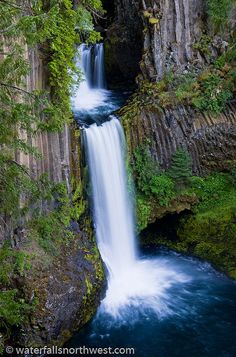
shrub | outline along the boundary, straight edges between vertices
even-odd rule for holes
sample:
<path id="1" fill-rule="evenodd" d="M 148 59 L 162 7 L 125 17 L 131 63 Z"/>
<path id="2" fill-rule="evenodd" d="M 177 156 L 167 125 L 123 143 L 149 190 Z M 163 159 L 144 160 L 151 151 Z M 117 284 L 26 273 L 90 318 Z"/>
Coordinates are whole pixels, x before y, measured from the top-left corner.
<path id="1" fill-rule="evenodd" d="M 212 23 L 215 30 L 216 31 L 223 30 L 228 21 L 230 11 L 233 4 L 234 0 L 207 0 L 207 11 L 210 18 L 211 23 Z"/>
<path id="2" fill-rule="evenodd" d="M 136 148 L 134 155 L 135 163 L 134 167 L 134 171 L 137 184 L 139 190 L 147 195 L 150 194 L 150 182 L 154 176 L 158 174 L 160 170 L 159 171 L 159 166 L 157 162 L 155 162 L 151 155 L 147 145 L 141 145 Z"/>
<path id="3" fill-rule="evenodd" d="M 170 202 L 175 196 L 174 187 L 174 183 L 171 178 L 167 175 L 163 173 L 163 174 L 157 176 L 157 175 L 152 178 L 150 184 L 150 190 L 151 192 L 158 201 L 158 203 L 162 206 L 167 206 Z"/>
<path id="4" fill-rule="evenodd" d="M 175 183 L 177 188 L 180 187 L 186 186 L 189 182 L 190 178 L 192 174 L 191 165 L 191 158 L 189 154 L 185 149 L 181 148 L 178 148 L 172 158 L 170 168 L 169 167 L 168 173 L 169 175 Z"/>
<path id="5" fill-rule="evenodd" d="M 148 201 L 145 197 L 139 195 L 137 198 L 136 203 L 137 201 L 137 214 L 138 230 L 139 232 L 143 229 L 147 227 L 151 211 L 151 207 Z"/>

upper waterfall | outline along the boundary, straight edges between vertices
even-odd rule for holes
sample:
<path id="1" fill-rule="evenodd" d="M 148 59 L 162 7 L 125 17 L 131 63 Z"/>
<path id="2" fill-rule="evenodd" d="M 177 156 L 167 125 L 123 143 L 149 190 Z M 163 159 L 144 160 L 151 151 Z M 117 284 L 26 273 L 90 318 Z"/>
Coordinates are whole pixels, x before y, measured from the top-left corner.
<path id="1" fill-rule="evenodd" d="M 92 88 L 105 89 L 106 87 L 105 73 L 104 64 L 104 47 L 102 43 L 100 43 L 93 46 L 89 46 L 83 43 L 80 47 L 80 54 L 79 65 L 81 69 L 85 76 L 85 82 L 91 90 Z"/>
<path id="2" fill-rule="evenodd" d="M 104 48 L 102 43 L 91 46 L 84 44 L 80 45 L 78 52 L 77 66 L 80 70 L 82 78 L 78 89 L 76 92 L 74 97 L 72 97 L 72 106 L 74 111 L 87 112 L 93 110 L 97 110 L 97 108 L 103 106 L 107 99 L 108 99 L 109 93 L 106 89 L 106 83 L 104 65 Z"/>

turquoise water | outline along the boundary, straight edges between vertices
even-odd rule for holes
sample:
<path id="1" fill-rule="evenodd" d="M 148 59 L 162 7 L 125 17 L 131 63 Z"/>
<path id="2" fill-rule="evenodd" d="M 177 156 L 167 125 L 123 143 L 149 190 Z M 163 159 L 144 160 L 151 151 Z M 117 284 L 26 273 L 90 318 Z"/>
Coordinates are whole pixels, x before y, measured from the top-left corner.
<path id="1" fill-rule="evenodd" d="M 165 307 L 159 315 L 155 311 L 146 309 L 139 306 L 137 309 L 128 307 L 122 317 L 114 319 L 100 308 L 92 321 L 73 337 L 69 344 L 72 347 L 86 346 L 91 347 L 135 347 L 135 356 L 142 357 L 189 357 L 212 356 L 223 357 L 232 357 L 236 356 L 235 334 L 236 330 L 236 283 L 214 269 L 207 263 L 188 257 L 183 256 L 166 249 L 158 249 L 144 252 L 142 256 L 149 259 L 154 258 L 179 273 L 183 273 L 189 277 L 189 281 L 172 285 L 165 293 L 160 301 L 160 311 L 161 305 Z"/>

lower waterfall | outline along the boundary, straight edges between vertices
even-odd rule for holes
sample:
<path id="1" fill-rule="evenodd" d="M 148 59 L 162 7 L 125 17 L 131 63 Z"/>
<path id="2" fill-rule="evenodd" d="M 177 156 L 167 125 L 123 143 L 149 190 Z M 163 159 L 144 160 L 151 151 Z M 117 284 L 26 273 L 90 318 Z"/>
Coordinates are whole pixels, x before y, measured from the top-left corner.
<path id="1" fill-rule="evenodd" d="M 153 309 L 159 314 L 171 312 L 171 307 L 164 302 L 160 303 L 161 296 L 164 298 L 165 290 L 173 284 L 180 282 L 188 281 L 189 279 L 184 273 L 180 274 L 168 267 L 159 260 L 144 260 L 139 258 L 136 249 L 132 206 L 128 192 L 125 162 L 125 139 L 122 127 L 119 121 L 116 117 L 111 117 L 111 120 L 106 122 L 102 125 L 98 126 L 94 124 L 84 130 L 85 140 L 92 187 L 94 214 L 94 220 L 99 250 L 108 272 L 108 289 L 102 305 L 106 311 L 114 316 L 122 315 L 126 307 L 132 305 L 146 309 Z"/>

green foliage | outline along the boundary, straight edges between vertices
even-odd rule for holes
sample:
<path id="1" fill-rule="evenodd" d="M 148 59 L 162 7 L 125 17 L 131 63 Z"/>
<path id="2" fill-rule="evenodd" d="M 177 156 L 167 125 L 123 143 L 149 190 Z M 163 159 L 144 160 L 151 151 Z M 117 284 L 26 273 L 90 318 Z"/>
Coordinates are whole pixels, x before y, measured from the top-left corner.
<path id="1" fill-rule="evenodd" d="M 227 24 L 228 22 L 230 11 L 235 1 L 233 0 L 207 0 L 207 11 L 210 18 L 211 23 L 213 24 L 214 28 L 216 31 L 223 30 Z"/>
<path id="2" fill-rule="evenodd" d="M 170 177 L 161 171 L 157 162 L 151 157 L 150 152 L 147 145 L 141 145 L 136 148 L 134 153 L 134 157 L 135 161 L 134 170 L 138 191 L 147 196 L 152 196 L 157 199 L 160 205 L 164 206 L 168 205 L 170 201 L 174 196 L 174 184 Z"/>
<path id="3" fill-rule="evenodd" d="M 12 326 L 18 326 L 26 318 L 33 307 L 24 300 L 21 296 L 22 295 L 17 289 L 13 288 L 15 278 L 20 276 L 24 277 L 26 273 L 31 267 L 30 260 L 31 262 L 31 256 L 26 252 L 11 248 L 6 242 L 3 247 L 0 248 L 0 289 L 1 287 L 0 296 L 0 331 L 3 337 L 8 334 L 8 329 Z"/>
<path id="4" fill-rule="evenodd" d="M 70 225 L 73 220 L 78 220 L 85 210 L 85 204 L 82 197 L 82 188 L 78 185 L 72 194 L 68 193 L 64 184 L 54 185 L 49 181 L 45 175 L 36 180 L 28 168 L 20 163 L 19 156 L 24 156 L 24 161 L 40 159 L 41 155 L 32 144 L 41 130 L 54 131 L 60 131 L 72 118 L 70 106 L 70 95 L 74 82 L 74 76 L 77 72 L 73 61 L 77 45 L 81 43 L 82 39 L 89 43 L 100 39 L 100 35 L 94 30 L 93 19 L 103 12 L 100 0 L 83 0 L 79 2 L 79 6 L 75 9 L 72 0 L 29 0 L 25 1 L 0 1 L 0 99 L 1 103 L 0 114 L 0 214 L 1 224 L 9 233 L 9 238 L 14 239 L 11 235 L 12 227 L 16 227 L 26 218 L 30 218 L 26 213 L 34 211 L 33 217 L 26 228 L 26 235 L 36 238 L 41 247 L 51 255 L 56 254 L 59 250 L 60 245 L 66 243 L 73 235 Z M 25 319 L 31 310 L 32 306 L 23 300 L 24 292 L 14 288 L 20 277 L 24 278 L 29 267 L 32 257 L 22 249 L 12 249 L 9 242 L 0 249 L 0 284 L 1 288 L 0 297 L 0 351 L 2 341 L 8 334 L 8 330 L 13 326 L 19 326 Z M 43 64 L 49 75 L 46 91 L 26 89 L 26 80 L 31 70 L 27 50 L 31 54 L 35 49 Z M 40 200 L 46 200 L 53 202 L 57 208 L 52 212 L 43 212 L 37 208 Z"/>
<path id="5" fill-rule="evenodd" d="M 94 30 L 93 17 L 102 12 L 101 0 L 81 1 L 77 9 L 74 8 L 71 0 L 54 0 L 46 1 L 38 0 L 23 2 L 17 5 L 9 1 L 0 2 L 0 19 L 2 36 L 0 42 L 0 52 L 2 56 L 0 63 L 0 144 L 1 148 L 0 161 L 0 214 L 6 227 L 9 220 L 17 222 L 18 218 L 24 216 L 32 205 L 36 206 L 49 190 L 50 184 L 42 178 L 35 180 L 28 168 L 18 163 L 17 157 L 22 153 L 26 156 L 32 156 L 36 159 L 40 158 L 40 154 L 33 143 L 40 130 L 59 131 L 72 119 L 70 104 L 70 92 L 74 82 L 73 78 L 76 71 L 73 59 L 76 51 L 76 45 L 80 43 L 82 36 L 89 42 L 100 38 Z M 37 49 L 44 60 L 44 64 L 49 70 L 49 91 L 26 91 L 26 77 L 30 71 L 30 64 L 26 56 L 27 46 L 30 50 Z M 77 207 L 77 211 L 82 210 L 84 207 Z"/>
<path id="6" fill-rule="evenodd" d="M 6 244 L 1 248 L 0 249 L 0 284 L 4 284 L 7 285 L 12 281 L 10 280 L 16 276 L 24 276 L 26 269 L 27 271 L 30 267 L 30 255 L 22 251 L 11 248 Z"/>
<path id="7" fill-rule="evenodd" d="M 183 76 L 177 77 L 174 83 L 176 97 L 179 103 L 183 103 L 190 104 L 200 111 L 213 113 L 217 114 L 224 110 L 227 102 L 233 98 L 235 77 L 235 71 L 233 65 L 233 53 L 231 53 L 232 57 L 230 55 L 219 57 L 218 61 L 215 62 L 215 67 L 219 67 L 228 64 L 224 73 L 213 68 L 203 71 L 200 75 L 196 76 L 195 74 L 188 74 Z"/>
<path id="8" fill-rule="evenodd" d="M 198 42 L 196 42 L 192 47 L 196 49 L 203 55 L 209 56 L 211 54 L 210 50 L 209 46 L 210 47 L 212 40 L 208 35 L 203 34 Z"/>
<path id="9" fill-rule="evenodd" d="M 41 247 L 48 253 L 51 255 L 56 255 L 59 253 L 59 249 L 62 244 L 66 244 L 75 237 L 70 227 L 72 221 L 78 221 L 81 217 L 85 210 L 85 203 L 83 199 L 81 184 L 76 187 L 72 197 L 68 196 L 67 188 L 65 183 L 54 184 L 51 189 L 52 191 L 52 196 L 56 201 L 56 206 L 54 210 L 42 215 L 36 210 L 33 217 L 28 224 L 32 238 L 36 239 Z"/>
<path id="10" fill-rule="evenodd" d="M 44 178 L 43 182 L 46 186 L 44 198 L 53 199 L 56 203 L 56 207 L 53 211 L 42 214 L 41 215 L 36 207 L 32 220 L 31 218 L 24 229 L 28 237 L 28 243 L 30 238 L 38 243 L 41 248 L 47 253 L 49 257 L 53 257 L 58 254 L 62 245 L 66 245 L 75 236 L 70 226 L 73 220 L 78 220 L 84 212 L 85 206 L 82 195 L 82 189 L 80 185 L 75 188 L 74 193 L 70 196 L 67 191 L 66 184 L 62 183 L 52 185 Z M 2 324 L 0 323 L 1 332 L 6 335 L 9 328 L 13 325 L 20 325 L 30 312 L 33 307 L 21 297 L 25 295 L 18 289 L 14 289 L 15 285 L 15 279 L 19 279 L 19 277 L 27 277 L 27 272 L 31 267 L 31 262 L 34 256 L 21 249 L 15 249 L 11 248 L 8 240 L 4 246 L 0 248 L 0 287 L 4 290 L 0 294 L 0 317 Z"/>
<path id="11" fill-rule="evenodd" d="M 163 173 L 164 174 L 154 176 L 151 181 L 150 184 L 150 190 L 154 197 L 157 198 L 158 202 L 160 206 L 168 206 L 171 200 L 175 197 L 174 184 L 173 180 L 167 175 Z"/>
<path id="12" fill-rule="evenodd" d="M 224 110 L 228 101 L 234 98 L 235 90 L 235 82 L 236 78 L 235 63 L 236 55 L 235 46 L 233 43 L 226 52 L 220 56 L 206 69 L 199 71 L 194 70 L 185 74 L 174 73 L 170 71 L 165 75 L 163 79 L 156 83 L 140 80 L 140 86 L 138 91 L 131 97 L 126 106 L 119 111 L 119 115 L 122 117 L 124 126 L 129 125 L 134 119 L 143 110 L 156 114 L 162 113 L 163 108 L 175 107 L 181 104 L 189 105 L 195 108 L 196 110 L 213 114 L 218 114 Z M 208 43 L 209 38 L 205 40 Z"/>
<path id="13" fill-rule="evenodd" d="M 216 113 L 221 112 L 225 107 L 226 102 L 231 99 L 232 99 L 233 95 L 231 89 L 230 91 L 230 86 L 224 86 L 224 81 L 219 75 L 215 74 L 209 73 L 202 82 L 202 87 L 201 94 L 197 97 L 193 99 L 193 103 L 198 110 L 205 111 L 210 111 Z"/>
<path id="14" fill-rule="evenodd" d="M 198 97 L 199 93 L 199 86 L 196 82 L 196 79 L 194 75 L 190 73 L 190 74 L 180 76 L 177 80 L 177 86 L 176 84 L 175 94 L 178 101 L 179 102 L 186 102 L 187 104 L 191 104 L 193 99 L 193 98 Z"/>
<path id="15" fill-rule="evenodd" d="M 235 193 L 234 186 L 234 176 L 232 176 L 232 173 L 228 174 L 220 173 L 216 173 L 210 175 L 206 177 L 191 177 L 191 188 L 196 195 L 199 199 L 199 204 L 195 207 L 194 211 L 199 213 L 203 213 L 208 210 L 214 209 L 218 205 L 223 207 L 225 203 L 229 201 L 231 196 L 234 197 Z M 231 171 L 234 172 L 234 170 Z"/>
<path id="16" fill-rule="evenodd" d="M 169 176 L 170 176 L 175 183 L 177 188 L 178 187 L 182 187 L 188 185 L 189 181 L 190 178 L 192 174 L 191 165 L 191 158 L 189 154 L 185 149 L 181 148 L 178 148 L 174 154 L 173 154 L 170 167 L 168 171 Z"/>
<path id="17" fill-rule="evenodd" d="M 189 183 L 189 190 L 188 194 L 195 194 L 199 200 L 193 209 L 191 214 L 184 216 L 180 222 L 177 231 L 178 239 L 173 240 L 167 237 L 162 237 L 154 238 L 160 243 L 178 251 L 197 256 L 212 263 L 221 270 L 225 272 L 232 278 L 236 278 L 236 266 L 235 262 L 236 252 L 236 200 L 235 177 L 235 168 L 229 173 L 215 173 L 205 177 L 192 177 Z M 149 222 L 150 217 L 147 217 L 145 222 Z M 151 201 L 146 202 L 151 204 Z"/>
<path id="18" fill-rule="evenodd" d="M 17 296 L 18 293 L 16 289 L 12 289 L 14 290 L 1 291 L 0 294 L 0 328 L 6 328 L 6 326 L 17 326 L 21 324 L 24 319 L 26 315 L 31 309 L 31 307 L 22 299 Z"/>
<path id="19" fill-rule="evenodd" d="M 150 152 L 147 145 L 141 145 L 136 148 L 134 155 L 135 164 L 134 169 L 135 175 L 137 182 L 137 186 L 139 190 L 147 195 L 150 193 L 150 183 L 154 176 L 158 174 L 159 172 L 159 167 L 157 162 L 155 162 L 151 156 Z"/>
<path id="20" fill-rule="evenodd" d="M 214 64 L 215 68 L 220 69 L 221 69 L 226 65 L 230 65 L 236 61 L 236 50 L 233 45 L 231 48 L 230 48 L 220 56 L 216 59 Z"/>
<path id="21" fill-rule="evenodd" d="M 235 262 L 236 252 L 236 243 L 235 239 L 236 235 L 235 211 L 236 207 L 236 195 L 235 191 L 222 202 L 220 198 L 215 200 L 216 205 L 208 208 L 204 213 L 199 212 L 184 221 L 178 231 L 178 235 L 180 239 L 175 248 L 181 251 L 185 251 L 200 257 L 211 262 L 216 266 L 227 273 L 233 278 L 236 278 L 236 266 Z"/>
<path id="22" fill-rule="evenodd" d="M 138 195 L 136 199 L 137 205 L 137 216 L 138 228 L 137 226 L 138 232 L 139 232 L 145 228 L 147 227 L 149 220 L 151 212 L 151 205 L 146 198 L 140 195 Z"/>
<path id="23" fill-rule="evenodd" d="M 136 187 L 138 192 L 137 197 L 137 210 L 138 231 L 144 229 L 147 225 L 154 205 L 159 206 L 168 206 L 173 198 L 176 196 L 174 186 L 174 181 L 170 177 L 170 176 L 160 169 L 158 163 L 154 161 L 151 155 L 147 144 L 144 144 L 137 147 L 134 153 L 134 163 L 133 168 L 135 180 Z"/>

